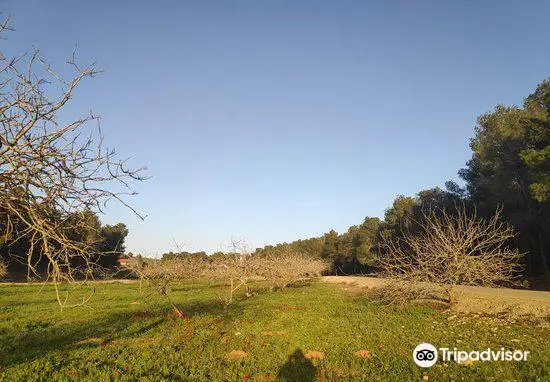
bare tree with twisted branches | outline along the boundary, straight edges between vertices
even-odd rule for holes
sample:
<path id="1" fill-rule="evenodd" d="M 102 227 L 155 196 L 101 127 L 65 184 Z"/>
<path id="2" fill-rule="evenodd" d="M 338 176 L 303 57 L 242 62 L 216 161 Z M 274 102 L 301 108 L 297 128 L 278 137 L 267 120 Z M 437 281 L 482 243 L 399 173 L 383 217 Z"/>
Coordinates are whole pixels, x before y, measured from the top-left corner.
<path id="1" fill-rule="evenodd" d="M 95 77 L 100 72 L 94 65 L 80 66 L 73 55 L 67 63 L 73 72 L 72 78 L 66 79 L 53 70 L 36 48 L 32 53 L 10 58 L 0 52 L 0 226 L 1 244 L 9 246 L 22 241 L 29 243 L 25 253 L 11 253 L 10 256 L 26 263 L 29 275 L 38 275 L 37 263 L 47 263 L 46 278 L 55 285 L 58 301 L 62 309 L 71 305 L 60 296 L 58 284 L 93 277 L 97 255 L 93 239 L 77 241 L 72 233 L 90 229 L 85 219 L 78 219 L 79 214 L 87 211 L 102 212 L 109 201 L 116 201 L 131 209 L 137 216 L 142 217 L 126 202 L 126 197 L 135 194 L 132 188 L 132 182 L 144 180 L 143 169 L 129 169 L 126 165 L 127 160 L 121 160 L 113 149 L 106 148 L 99 124 L 99 117 L 92 113 L 66 123 L 60 113 L 65 110 L 78 86 L 86 79 Z M 0 26 L 0 36 L 11 30 L 8 17 Z"/>
<path id="2" fill-rule="evenodd" d="M 455 290 L 457 285 L 473 285 L 495 287 L 514 282 L 521 272 L 521 254 L 511 247 L 511 241 L 515 236 L 514 230 L 501 219 L 499 210 L 489 219 L 478 218 L 475 213 L 468 214 L 464 205 L 458 205 L 455 213 L 431 210 L 423 213 L 419 234 L 406 236 L 398 240 L 388 238 L 383 243 L 384 255 L 380 256 L 378 262 L 382 276 L 392 280 L 381 292 L 380 296 L 392 301 L 407 300 L 412 298 L 433 297 L 439 288 L 450 305 L 456 301 Z"/>

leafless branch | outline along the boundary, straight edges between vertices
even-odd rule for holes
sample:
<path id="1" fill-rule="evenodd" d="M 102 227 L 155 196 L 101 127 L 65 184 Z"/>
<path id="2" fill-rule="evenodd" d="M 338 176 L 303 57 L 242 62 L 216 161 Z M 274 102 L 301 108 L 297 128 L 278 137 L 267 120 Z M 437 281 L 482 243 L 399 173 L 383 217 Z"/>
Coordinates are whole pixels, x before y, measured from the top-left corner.
<path id="1" fill-rule="evenodd" d="M 468 214 L 464 206 L 457 206 L 456 213 L 432 210 L 424 213 L 422 219 L 419 223 L 421 227 L 420 234 L 406 236 L 400 239 L 385 239 L 382 246 L 384 254 L 378 258 L 382 276 L 398 281 L 393 284 L 395 299 L 415 295 L 424 295 L 434 293 L 433 286 L 440 286 L 447 293 L 449 302 L 453 302 L 454 285 L 477 285 L 493 287 L 512 282 L 516 279 L 521 269 L 520 263 L 521 255 L 510 247 L 511 241 L 515 235 L 513 229 L 500 218 L 500 211 L 497 210 L 494 216 L 488 219 L 477 218 L 476 213 Z"/>
<path id="2" fill-rule="evenodd" d="M 47 278 L 56 284 L 63 281 L 73 282 L 78 278 L 88 279 L 93 276 L 95 250 L 93 241 L 74 240 L 71 233 L 88 228 L 84 219 L 74 219 L 76 215 L 87 210 L 102 212 L 109 201 L 118 202 L 131 209 L 137 216 L 142 217 L 127 201 L 127 197 L 136 194 L 131 187 L 133 181 L 144 181 L 143 168 L 135 170 L 127 167 L 127 161 L 119 158 L 114 150 L 106 148 L 99 124 L 99 117 L 91 113 L 75 120 L 66 122 L 61 113 L 72 98 L 77 87 L 88 78 L 92 78 L 100 72 L 94 65 L 81 66 L 76 59 L 74 53 L 68 63 L 73 72 L 73 77 L 65 78 L 59 74 L 47 63 L 37 49 L 24 57 L 9 58 L 0 53 L 0 232 L 7 246 L 23 241 L 30 243 L 26 253 L 15 253 L 28 267 L 29 276 L 38 274 L 37 263 L 45 260 L 48 264 L 46 272 Z M 10 29 L 8 19 L 0 25 L 0 34 Z M 57 295 L 61 307 L 66 306 L 66 300 Z"/>

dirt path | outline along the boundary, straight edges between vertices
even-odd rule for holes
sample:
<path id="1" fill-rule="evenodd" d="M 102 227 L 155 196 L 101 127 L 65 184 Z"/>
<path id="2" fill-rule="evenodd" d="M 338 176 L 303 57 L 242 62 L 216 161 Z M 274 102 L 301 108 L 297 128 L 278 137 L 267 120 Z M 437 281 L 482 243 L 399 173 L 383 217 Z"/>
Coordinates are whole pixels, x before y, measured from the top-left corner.
<path id="1" fill-rule="evenodd" d="M 523 316 L 550 317 L 550 292 L 542 291 L 523 290 L 503 288 L 493 288 L 470 286 L 460 286 L 457 288 L 458 302 L 453 309 L 459 312 L 479 314 L 494 314 L 512 316 Z M 383 286 L 389 282 L 388 280 L 379 278 L 356 276 L 325 276 L 322 281 L 333 283 L 341 283 L 358 288 L 374 288 Z"/>

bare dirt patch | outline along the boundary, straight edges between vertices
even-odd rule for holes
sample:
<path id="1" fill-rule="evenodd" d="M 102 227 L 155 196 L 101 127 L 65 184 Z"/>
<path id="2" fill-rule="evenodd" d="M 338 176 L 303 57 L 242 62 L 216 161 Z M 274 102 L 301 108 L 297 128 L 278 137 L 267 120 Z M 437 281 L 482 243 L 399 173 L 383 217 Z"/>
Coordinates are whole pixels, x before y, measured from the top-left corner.
<path id="1" fill-rule="evenodd" d="M 233 350 L 226 354 L 226 358 L 230 360 L 240 360 L 244 359 L 247 355 L 247 353 L 241 350 Z"/>
<path id="2" fill-rule="evenodd" d="M 354 354 L 359 357 L 362 358 L 371 358 L 372 356 L 371 352 L 367 350 L 360 350 L 354 353 Z"/>
<path id="3" fill-rule="evenodd" d="M 309 360 L 316 359 L 321 359 L 321 360 L 325 358 L 325 354 L 323 352 L 311 350 L 307 350 L 304 355 L 304 358 Z"/>
<path id="4" fill-rule="evenodd" d="M 502 317 L 546 319 L 550 317 L 550 292 L 542 291 L 524 290 L 504 288 L 492 288 L 472 286 L 457 286 L 456 301 L 452 308 L 453 311 L 463 314 L 488 315 Z M 386 286 L 392 281 L 380 278 L 357 276 L 327 276 L 322 278 L 324 282 L 342 284 L 346 285 L 345 289 L 357 290 L 364 289 L 374 289 Z"/>

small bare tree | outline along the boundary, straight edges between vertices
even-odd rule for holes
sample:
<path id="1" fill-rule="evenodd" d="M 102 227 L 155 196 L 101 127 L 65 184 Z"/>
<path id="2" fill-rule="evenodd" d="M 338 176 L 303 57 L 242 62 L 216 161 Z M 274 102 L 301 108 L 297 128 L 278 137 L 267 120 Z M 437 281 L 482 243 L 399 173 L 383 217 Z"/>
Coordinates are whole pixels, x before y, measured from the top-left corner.
<path id="1" fill-rule="evenodd" d="M 285 287 L 295 282 L 314 278 L 319 276 L 329 267 L 324 261 L 294 252 L 285 253 L 278 256 L 252 256 L 245 250 L 246 246 L 239 246 L 235 244 L 232 248 L 233 252 L 209 258 L 191 255 L 169 260 L 143 259 L 139 257 L 129 258 L 125 266 L 149 286 L 153 291 L 158 292 L 168 300 L 176 314 L 182 316 L 182 312 L 177 307 L 170 294 L 171 286 L 174 282 L 204 279 L 227 284 L 227 291 L 219 298 L 225 308 L 234 302 L 235 293 L 245 288 L 247 297 L 253 295 L 248 288 L 251 282 L 260 281 L 270 283 L 273 290 Z"/>
<path id="2" fill-rule="evenodd" d="M 259 280 L 258 274 L 259 272 L 258 268 L 259 264 L 249 255 L 231 253 L 222 258 L 218 258 L 213 261 L 203 270 L 202 275 L 208 279 L 217 281 L 228 282 L 228 287 L 227 294 L 219 298 L 225 307 L 233 302 L 234 295 L 240 288 L 246 288 L 248 294 L 248 283 L 254 280 Z"/>
<path id="3" fill-rule="evenodd" d="M 73 72 L 72 78 L 66 79 L 54 71 L 36 49 L 32 54 L 9 58 L 0 52 L 0 231 L 4 244 L 8 246 L 24 241 L 29 243 L 25 253 L 12 253 L 10 257 L 19 259 L 28 266 L 28 275 L 38 274 L 37 263 L 47 263 L 46 276 L 55 286 L 58 301 L 62 308 L 70 305 L 59 294 L 58 283 L 64 281 L 73 282 L 77 279 L 93 277 L 94 261 L 97 255 L 93 241 L 75 240 L 71 233 L 90 229 L 84 219 L 74 219 L 75 214 L 88 210 L 100 212 L 110 200 L 118 201 L 140 215 L 125 202 L 125 196 L 136 194 L 131 188 L 131 181 L 143 180 L 142 169 L 133 170 L 126 167 L 126 160 L 119 159 L 114 150 L 105 148 L 98 117 L 91 113 L 76 120 L 68 121 L 60 113 L 73 97 L 75 90 L 85 79 L 93 77 L 100 72 L 92 65 L 82 66 L 77 63 L 74 52 L 68 63 Z M 10 29 L 8 19 L 0 27 L 0 35 Z M 98 123 L 96 128 L 90 128 L 91 121 Z"/>
<path id="4" fill-rule="evenodd" d="M 424 213 L 419 234 L 406 236 L 398 241 L 388 239 L 383 243 L 384 253 L 378 258 L 382 276 L 394 280 L 386 288 L 386 298 L 397 299 L 431 295 L 434 287 L 441 287 L 451 305 L 455 300 L 455 285 L 476 285 L 494 287 L 514 281 L 521 271 L 519 252 L 510 248 L 511 241 L 516 234 L 508 224 L 501 220 L 499 210 L 489 219 L 478 218 L 475 212 L 469 215 L 463 205 L 456 207 L 456 213 L 432 210 Z"/>
<path id="5" fill-rule="evenodd" d="M 171 289 L 173 282 L 195 279 L 202 277 L 207 266 L 208 262 L 197 256 L 188 256 L 180 259 L 168 260 L 163 260 L 136 258 L 129 259 L 126 265 L 132 272 L 140 278 L 140 282 L 145 281 L 150 288 L 155 292 L 160 293 L 170 304 L 175 313 L 181 317 L 183 314 L 170 296 Z"/>
<path id="6" fill-rule="evenodd" d="M 248 283 L 258 278 L 259 264 L 255 262 L 250 253 L 248 245 L 245 239 L 237 239 L 232 237 L 230 246 L 231 252 L 225 256 L 218 258 L 211 262 L 209 266 L 203 273 L 207 278 L 220 281 L 229 281 L 228 292 L 226 296 L 219 297 L 225 307 L 231 304 L 235 293 L 241 288 L 245 288 L 247 296 L 250 295 Z"/>
<path id="7" fill-rule="evenodd" d="M 285 251 L 277 255 L 271 255 L 264 257 L 256 257 L 257 261 L 260 263 L 259 272 L 260 277 L 270 282 L 272 290 L 281 289 L 298 282 L 321 276 L 329 268 L 329 264 L 324 260 L 293 251 Z"/>
<path id="8" fill-rule="evenodd" d="M 248 288 L 249 283 L 255 281 L 267 281 L 270 285 L 272 290 L 283 288 L 298 281 L 310 279 L 320 276 L 329 267 L 323 260 L 314 258 L 295 252 L 290 251 L 278 255 L 260 256 L 245 254 L 229 254 L 224 258 L 219 258 L 211 262 L 208 268 L 204 274 L 211 279 L 225 281 L 229 281 L 229 292 L 223 299 L 225 305 L 229 305 L 233 301 L 234 293 L 242 287 Z M 247 295 L 250 293 L 247 288 Z"/>

